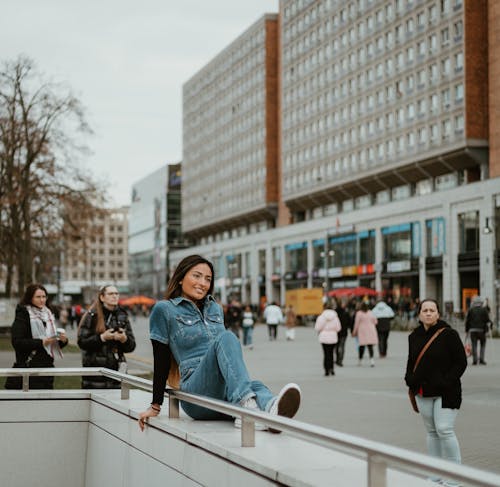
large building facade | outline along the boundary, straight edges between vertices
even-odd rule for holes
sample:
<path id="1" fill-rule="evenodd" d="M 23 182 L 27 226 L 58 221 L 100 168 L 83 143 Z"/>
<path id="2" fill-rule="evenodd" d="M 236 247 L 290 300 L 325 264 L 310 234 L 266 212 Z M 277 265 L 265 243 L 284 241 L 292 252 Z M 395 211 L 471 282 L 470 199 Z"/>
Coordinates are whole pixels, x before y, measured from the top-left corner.
<path id="1" fill-rule="evenodd" d="M 275 171 L 265 173 L 260 190 L 273 183 L 277 190 L 277 208 L 283 208 L 268 227 L 259 228 L 248 223 L 249 208 L 241 202 L 252 167 L 244 157 L 240 163 L 242 184 L 232 189 L 233 207 L 221 206 L 211 193 L 235 185 L 231 167 L 239 161 L 234 152 L 210 152 L 202 144 L 194 145 L 200 134 L 187 120 L 205 113 L 215 121 L 230 117 L 234 105 L 227 99 L 236 87 L 231 76 L 225 76 L 224 92 L 213 98 L 184 94 L 184 172 L 194 176 L 184 181 L 184 196 L 191 201 L 190 189 L 210 198 L 191 207 L 187 229 L 198 242 L 194 250 L 214 259 L 218 275 L 217 288 L 223 300 L 235 292 L 244 300 L 256 303 L 262 296 L 283 302 L 287 288 L 321 286 L 328 289 L 364 285 L 397 298 L 434 296 L 455 311 L 464 309 L 471 295 L 478 292 L 497 304 L 499 279 L 500 165 L 497 142 L 490 143 L 499 130 L 497 78 L 493 76 L 499 65 L 497 22 L 500 12 L 494 2 L 457 0 L 414 1 L 390 0 L 289 0 L 280 2 L 277 42 L 278 136 L 272 151 L 258 139 L 246 140 L 244 132 L 224 132 L 228 143 L 238 145 L 243 141 L 264 168 L 266 153 L 276 154 Z M 190 81 L 211 79 L 216 65 L 231 67 L 244 42 L 243 34 Z M 263 90 L 274 72 L 260 63 L 252 68 L 265 76 L 259 81 Z M 201 164 L 205 164 L 215 180 L 194 177 Z M 217 225 L 207 225 L 199 209 L 212 212 Z M 250 28 L 259 31 L 267 16 Z M 211 134 L 214 145 L 222 135 L 216 131 Z M 261 130 L 265 131 L 267 117 L 260 117 Z M 183 251 L 175 254 L 176 260 L 187 254 Z"/>
<path id="2" fill-rule="evenodd" d="M 71 296 L 75 302 L 83 302 L 88 303 L 95 298 L 95 290 L 104 285 L 112 284 L 118 287 L 121 292 L 128 292 L 129 283 L 128 276 L 128 206 L 118 208 L 108 209 L 102 209 L 96 212 L 91 222 L 86 224 L 88 230 L 74 239 L 69 237 L 65 243 L 65 251 L 62 261 L 62 272 L 61 293 L 67 296 Z"/>
<path id="3" fill-rule="evenodd" d="M 181 233 L 180 222 L 181 201 L 180 197 L 181 185 L 181 163 L 163 166 L 134 184 L 132 188 L 132 200 L 130 210 L 128 245 L 129 257 L 130 292 L 159 298 L 164 294 L 168 280 L 169 268 L 169 255 L 172 250 L 186 247 Z"/>

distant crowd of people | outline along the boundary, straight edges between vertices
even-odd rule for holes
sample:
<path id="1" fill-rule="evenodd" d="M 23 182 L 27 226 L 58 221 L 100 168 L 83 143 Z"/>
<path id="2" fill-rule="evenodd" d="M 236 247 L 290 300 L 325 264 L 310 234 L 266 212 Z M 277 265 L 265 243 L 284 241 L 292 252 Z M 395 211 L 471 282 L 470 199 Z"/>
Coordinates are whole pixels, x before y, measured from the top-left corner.
<path id="1" fill-rule="evenodd" d="M 288 306 L 283 310 L 275 301 L 265 305 L 260 310 L 258 306 L 248 304 L 242 305 L 238 299 L 232 298 L 226 306 L 222 306 L 224 314 L 225 327 L 234 333 L 238 339 L 242 338 L 242 345 L 251 349 L 253 348 L 253 328 L 260 318 L 266 324 L 270 341 L 276 340 L 278 336 L 278 326 L 284 324 L 286 328 L 286 340 L 295 340 L 295 328 L 297 324 L 297 316 L 292 306 Z"/>

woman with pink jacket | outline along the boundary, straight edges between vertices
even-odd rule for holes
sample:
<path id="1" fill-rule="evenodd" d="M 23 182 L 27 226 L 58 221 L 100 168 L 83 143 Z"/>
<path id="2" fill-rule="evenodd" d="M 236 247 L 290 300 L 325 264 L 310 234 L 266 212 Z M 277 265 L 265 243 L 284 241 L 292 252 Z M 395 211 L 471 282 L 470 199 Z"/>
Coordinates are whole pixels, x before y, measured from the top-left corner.
<path id="1" fill-rule="evenodd" d="M 315 323 L 315 329 L 318 333 L 320 342 L 323 348 L 324 358 L 323 363 L 325 372 L 324 376 L 335 375 L 334 370 L 334 363 L 333 356 L 335 347 L 338 341 L 338 333 L 341 329 L 341 324 L 337 313 L 333 309 L 329 309 L 325 304 L 324 310 L 318 317 Z"/>
<path id="2" fill-rule="evenodd" d="M 367 303 L 363 302 L 355 315 L 354 326 L 352 333 L 353 337 L 358 337 L 359 348 L 358 349 L 359 358 L 358 365 L 361 365 L 366 345 L 367 346 L 370 358 L 370 363 L 371 367 L 374 367 L 373 351 L 373 345 L 378 345 L 378 336 L 376 327 L 378 320 L 369 308 Z"/>

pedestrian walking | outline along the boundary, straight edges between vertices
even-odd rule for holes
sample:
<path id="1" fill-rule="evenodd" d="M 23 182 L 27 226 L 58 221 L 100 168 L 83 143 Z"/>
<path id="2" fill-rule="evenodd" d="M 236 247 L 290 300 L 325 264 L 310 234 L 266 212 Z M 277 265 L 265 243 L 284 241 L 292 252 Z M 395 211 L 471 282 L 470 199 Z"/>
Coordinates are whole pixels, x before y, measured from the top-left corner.
<path id="1" fill-rule="evenodd" d="M 291 341 L 295 340 L 295 329 L 297 317 L 292 304 L 286 307 L 285 314 L 286 339 Z"/>
<path id="2" fill-rule="evenodd" d="M 387 354 L 389 333 L 390 333 L 392 319 L 394 318 L 395 314 L 391 307 L 383 301 L 379 301 L 372 310 L 373 313 L 378 320 L 377 325 L 378 342 L 379 352 L 379 358 L 385 358 Z"/>
<path id="3" fill-rule="evenodd" d="M 155 304 L 150 319 L 150 335 L 153 346 L 154 365 L 153 382 L 153 400 L 151 406 L 139 415 L 139 426 L 142 431 L 148 418 L 159 415 L 164 397 L 165 384 L 173 362 L 179 368 L 180 380 L 178 385 L 181 391 L 209 396 L 254 410 L 266 411 L 271 414 L 293 417 L 299 408 L 300 400 L 300 388 L 295 384 L 286 384 L 276 397 L 262 382 L 250 379 L 243 357 L 241 345 L 235 335 L 224 327 L 222 310 L 213 297 L 214 281 L 213 263 L 198 255 L 191 255 L 181 261 L 174 272 L 166 291 L 166 299 Z M 191 418 L 203 420 L 228 419 L 226 415 L 197 405 L 181 401 L 181 406 Z M 241 428 L 241 421 L 238 417 L 234 425 Z M 256 428 L 262 429 L 263 425 L 256 424 Z"/>
<path id="4" fill-rule="evenodd" d="M 418 314 L 420 325 L 409 336 L 409 342 L 408 357 L 405 378 L 406 383 L 415 396 L 419 412 L 423 420 L 427 433 L 427 447 L 430 455 L 461 464 L 460 448 L 454 429 L 456 417 L 462 401 L 461 377 L 466 369 L 467 361 L 463 345 L 458 333 L 445 322 L 440 319 L 440 313 L 438 303 L 433 299 L 423 299 L 419 305 Z M 431 344 L 426 348 L 427 343 Z"/>
<path id="5" fill-rule="evenodd" d="M 335 348 L 335 361 L 336 365 L 342 367 L 344 358 L 345 349 L 345 345 L 349 331 L 352 330 L 353 325 L 353 321 L 351 316 L 348 311 L 343 305 L 343 303 L 337 303 L 335 309 L 339 318 L 341 325 L 341 329 L 338 333 L 338 340 L 337 344 Z"/>
<path id="6" fill-rule="evenodd" d="M 264 318 L 266 322 L 268 328 L 269 340 L 272 341 L 276 340 L 277 338 L 278 325 L 284 321 L 283 313 L 281 309 L 276 302 L 272 302 L 271 304 L 267 305 L 264 311 Z"/>
<path id="7" fill-rule="evenodd" d="M 327 305 L 325 305 L 324 310 L 317 318 L 315 324 L 315 329 L 318 334 L 318 337 L 323 349 L 323 356 L 324 376 L 335 375 L 334 368 L 334 350 L 338 340 L 338 332 L 341 331 L 341 323 L 336 312 Z"/>
<path id="8" fill-rule="evenodd" d="M 255 322 L 255 316 L 252 311 L 251 306 L 247 304 L 243 312 L 242 317 L 243 342 L 243 345 L 253 350 L 253 330 Z"/>
<path id="9" fill-rule="evenodd" d="M 374 368 L 374 357 L 373 346 L 378 344 L 378 336 L 376 328 L 377 323 L 377 319 L 373 313 L 369 308 L 367 302 L 362 302 L 358 311 L 356 312 L 354 322 L 354 327 L 352 332 L 352 336 L 357 337 L 359 346 L 358 351 L 358 365 L 361 365 L 365 349 L 367 346 L 370 359 L 370 366 Z"/>
<path id="10" fill-rule="evenodd" d="M 466 316 L 465 323 L 465 330 L 470 336 L 472 348 L 473 365 L 481 364 L 482 365 L 486 365 L 485 357 L 486 337 L 490 327 L 491 322 L 487 308 L 483 304 L 483 299 L 476 295 L 472 300 L 470 308 Z M 480 345 L 480 351 L 478 355 L 478 342 Z"/>

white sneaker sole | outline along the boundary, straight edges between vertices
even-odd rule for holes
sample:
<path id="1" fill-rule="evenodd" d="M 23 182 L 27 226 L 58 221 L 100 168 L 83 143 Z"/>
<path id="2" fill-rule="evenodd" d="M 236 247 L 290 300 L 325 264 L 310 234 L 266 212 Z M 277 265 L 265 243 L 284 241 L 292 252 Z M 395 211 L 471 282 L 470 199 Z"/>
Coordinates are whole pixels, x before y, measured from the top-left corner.
<path id="1" fill-rule="evenodd" d="M 288 384 L 282 389 L 277 397 L 277 416 L 283 416 L 289 418 L 294 417 L 298 410 L 300 405 L 301 397 L 300 387 L 296 384 L 290 383 L 292 384 Z M 281 431 L 273 428 L 269 428 L 269 431 L 273 433 L 281 433 Z"/>

